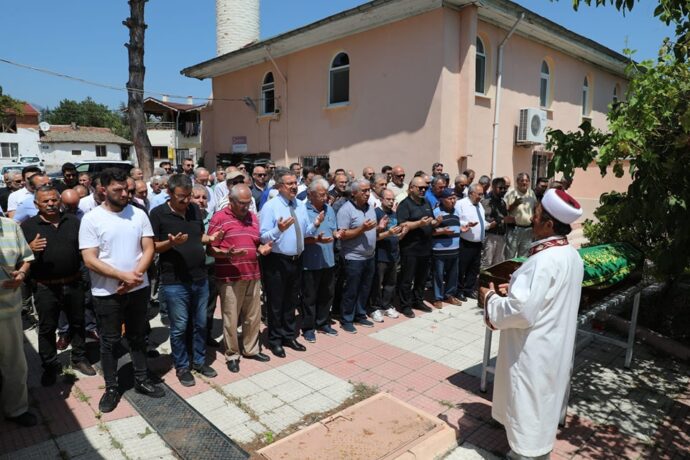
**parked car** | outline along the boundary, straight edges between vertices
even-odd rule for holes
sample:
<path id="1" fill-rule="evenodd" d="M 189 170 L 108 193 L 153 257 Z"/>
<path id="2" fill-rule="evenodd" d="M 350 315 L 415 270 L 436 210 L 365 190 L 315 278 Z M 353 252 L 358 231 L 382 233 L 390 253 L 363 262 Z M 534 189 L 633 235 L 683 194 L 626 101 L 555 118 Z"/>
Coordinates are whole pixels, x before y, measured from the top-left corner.
<path id="1" fill-rule="evenodd" d="M 27 156 L 23 157 L 19 157 L 17 161 L 17 164 L 21 164 L 23 166 L 21 167 L 33 165 L 43 168 L 44 164 L 44 162 L 40 157 L 36 156 Z"/>
<path id="2" fill-rule="evenodd" d="M 76 168 L 78 173 L 87 172 L 92 174 L 99 173 L 105 169 L 114 167 L 123 169 L 128 174 L 134 166 L 130 161 L 97 161 L 88 161 L 76 164 Z"/>

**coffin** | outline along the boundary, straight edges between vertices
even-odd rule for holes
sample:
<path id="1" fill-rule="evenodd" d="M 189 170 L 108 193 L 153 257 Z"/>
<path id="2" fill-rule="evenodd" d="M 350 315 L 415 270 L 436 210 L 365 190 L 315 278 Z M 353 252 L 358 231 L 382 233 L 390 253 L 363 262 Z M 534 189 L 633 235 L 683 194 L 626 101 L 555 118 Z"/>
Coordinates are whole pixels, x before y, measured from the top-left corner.
<path id="1" fill-rule="evenodd" d="M 640 281 L 644 259 L 643 253 L 627 243 L 613 243 L 582 248 L 578 251 L 584 263 L 584 276 L 582 286 L 581 308 L 591 305 L 616 290 L 634 285 Z M 492 282 L 496 285 L 510 282 L 510 275 L 519 268 L 526 258 L 518 258 L 503 262 L 487 268 L 480 273 L 479 280 L 480 285 L 486 287 Z"/>

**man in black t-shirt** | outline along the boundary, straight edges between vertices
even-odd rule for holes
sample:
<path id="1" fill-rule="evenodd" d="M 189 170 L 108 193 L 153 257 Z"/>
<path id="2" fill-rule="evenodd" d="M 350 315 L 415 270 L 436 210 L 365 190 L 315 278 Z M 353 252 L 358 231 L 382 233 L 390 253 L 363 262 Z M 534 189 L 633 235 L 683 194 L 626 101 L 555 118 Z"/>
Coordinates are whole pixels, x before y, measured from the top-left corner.
<path id="1" fill-rule="evenodd" d="M 404 315 L 411 318 L 415 316 L 412 307 L 428 313 L 432 309 L 423 302 L 423 291 L 429 269 L 432 252 L 432 229 L 438 224 L 434 218 L 431 207 L 424 197 L 428 187 L 423 177 L 415 177 L 409 185 L 408 196 L 398 205 L 397 212 L 398 222 L 406 226 L 408 232 L 404 239 L 400 241 L 401 265 L 401 277 L 399 289 L 400 309 Z"/>
<path id="2" fill-rule="evenodd" d="M 212 237 L 206 236 L 201 209 L 195 204 L 191 203 L 192 187 L 191 179 L 185 174 L 174 174 L 168 181 L 169 201 L 153 209 L 149 215 L 154 235 L 155 251 L 160 254 L 160 291 L 166 301 L 170 323 L 170 335 L 173 363 L 176 369 L 176 375 L 183 386 L 195 386 L 195 379 L 191 373 L 192 369 L 207 377 L 216 377 L 216 371 L 205 363 L 207 307 L 209 293 L 206 260 L 205 244 L 214 240 L 218 235 Z M 192 324 L 192 346 L 193 356 L 191 361 L 187 349 L 187 330 L 190 323 Z"/>

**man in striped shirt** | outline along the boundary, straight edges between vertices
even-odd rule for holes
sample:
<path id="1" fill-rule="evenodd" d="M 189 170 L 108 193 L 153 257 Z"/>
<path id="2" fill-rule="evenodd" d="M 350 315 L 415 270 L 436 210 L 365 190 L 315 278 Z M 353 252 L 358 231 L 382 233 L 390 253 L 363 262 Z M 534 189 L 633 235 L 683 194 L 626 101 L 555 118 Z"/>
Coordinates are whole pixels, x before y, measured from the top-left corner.
<path id="1" fill-rule="evenodd" d="M 250 189 L 245 184 L 236 184 L 230 190 L 230 205 L 214 214 L 210 222 L 208 231 L 212 234 L 219 231 L 223 231 L 223 238 L 212 242 L 208 252 L 216 258 L 215 269 L 215 276 L 221 301 L 227 368 L 234 373 L 239 372 L 239 361 L 241 353 L 248 358 L 263 362 L 270 361 L 269 357 L 261 352 L 259 337 L 261 315 L 259 289 L 260 270 L 257 256 L 270 254 L 272 243 L 260 244 L 259 224 L 257 216 L 248 210 L 253 200 Z M 239 346 L 237 330 L 242 317 L 242 347 Z"/>

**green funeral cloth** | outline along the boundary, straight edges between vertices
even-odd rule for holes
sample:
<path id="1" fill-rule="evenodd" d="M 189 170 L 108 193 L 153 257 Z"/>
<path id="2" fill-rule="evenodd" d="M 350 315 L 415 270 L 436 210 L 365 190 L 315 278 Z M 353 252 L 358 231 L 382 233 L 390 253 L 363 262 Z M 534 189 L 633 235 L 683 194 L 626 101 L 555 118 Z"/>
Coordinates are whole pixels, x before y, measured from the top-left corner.
<path id="1" fill-rule="evenodd" d="M 623 280 L 636 270 L 641 269 L 644 261 L 644 257 L 642 253 L 627 243 L 612 243 L 603 245 L 580 248 L 578 251 L 584 263 L 584 270 L 583 287 L 604 288 L 612 286 Z M 512 260 L 522 263 L 528 259 L 525 258 L 516 258 Z"/>

